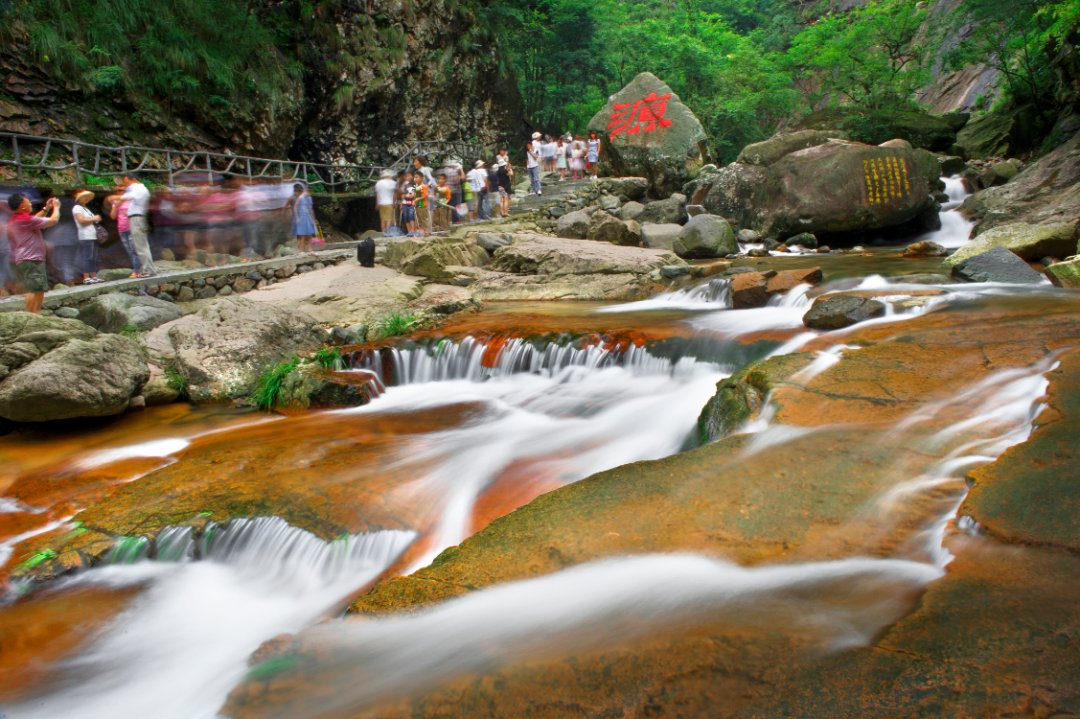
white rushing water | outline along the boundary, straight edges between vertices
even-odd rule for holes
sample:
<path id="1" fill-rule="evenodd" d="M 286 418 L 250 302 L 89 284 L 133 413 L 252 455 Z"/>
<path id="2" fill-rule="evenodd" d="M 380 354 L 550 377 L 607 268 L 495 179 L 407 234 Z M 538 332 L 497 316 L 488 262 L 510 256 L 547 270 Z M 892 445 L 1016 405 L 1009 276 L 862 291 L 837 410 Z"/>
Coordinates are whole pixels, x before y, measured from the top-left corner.
<path id="1" fill-rule="evenodd" d="M 945 530 L 964 495 L 964 474 L 972 465 L 988 462 L 1028 437 L 1055 361 L 1050 358 L 1030 368 L 994 372 L 950 400 L 922 406 L 896 427 L 894 440 L 900 445 L 913 441 L 946 450 L 939 460 L 927 453 L 925 471 L 887 488 L 874 504 L 883 522 L 895 521 L 899 504 L 951 482 L 956 490 L 945 498 L 940 513 L 890 558 L 853 557 L 828 561 L 746 567 L 693 554 L 648 555 L 595 561 L 546 576 L 489 587 L 414 614 L 373 620 L 352 619 L 320 626 L 305 634 L 305 649 L 317 664 L 317 696 L 299 694 L 289 703 L 270 707 L 268 717 L 316 717 L 327 711 L 357 710 L 384 699 L 429 690 L 452 677 L 489 672 L 517 661 L 554 659 L 616 646 L 660 631 L 720 618 L 736 625 L 816 636 L 822 648 L 835 650 L 865 643 L 909 609 L 912 595 L 942 575 L 951 556 L 943 545 Z M 756 430 L 780 444 L 791 439 L 783 425 L 771 423 Z M 927 423 L 936 428 L 944 419 L 946 428 L 927 433 Z"/>
<path id="2" fill-rule="evenodd" d="M 945 191 L 949 198 L 948 202 L 942 204 L 940 216 L 941 228 L 916 237 L 913 241 L 927 241 L 934 242 L 948 249 L 955 249 L 961 247 L 968 242 L 974 223 L 967 219 L 958 209 L 968 194 L 960 177 L 942 177 L 946 187 Z"/>
<path id="3" fill-rule="evenodd" d="M 295 632 L 322 618 L 349 595 L 377 578 L 413 540 L 412 532 L 388 531 L 349 536 L 329 544 L 276 518 L 234 521 L 203 542 L 203 561 L 161 562 L 143 561 L 128 565 L 103 566 L 78 575 L 71 584 L 116 587 L 146 585 L 125 611 L 76 658 L 62 665 L 63 675 L 49 694 L 3 710 L 13 719 L 56 719 L 67 716 L 88 719 L 190 719 L 214 717 L 229 691 L 247 674 L 247 657 L 265 641 L 279 634 Z"/>
<path id="4" fill-rule="evenodd" d="M 414 436 L 386 461 L 396 468 L 415 471 L 417 480 L 400 490 L 414 496 L 411 501 L 427 508 L 436 523 L 430 549 L 413 567 L 425 566 L 438 552 L 470 535 L 473 509 L 479 496 L 509 468 L 526 463 L 530 477 L 540 478 L 549 486 L 566 484 L 627 462 L 664 457 L 682 448 L 696 425 L 697 413 L 714 391 L 716 382 L 728 374 L 725 367 L 687 357 L 672 359 L 656 356 L 642 346 L 622 350 L 552 344 L 537 347 L 519 340 L 508 341 L 487 368 L 481 362 L 486 346 L 470 338 L 460 342 L 392 351 L 392 370 L 378 369 L 396 380 L 376 402 L 341 413 L 374 414 L 465 404 L 482 408 L 477 417 L 461 427 Z"/>

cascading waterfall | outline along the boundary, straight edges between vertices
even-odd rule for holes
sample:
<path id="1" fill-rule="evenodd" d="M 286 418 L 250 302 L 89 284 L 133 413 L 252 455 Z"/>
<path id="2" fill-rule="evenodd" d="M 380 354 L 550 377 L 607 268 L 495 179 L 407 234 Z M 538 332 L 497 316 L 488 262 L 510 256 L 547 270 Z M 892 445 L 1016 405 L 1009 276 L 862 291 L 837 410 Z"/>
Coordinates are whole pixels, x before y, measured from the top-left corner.
<path id="1" fill-rule="evenodd" d="M 303 693 L 277 708 L 280 716 L 313 717 L 328 711 L 357 710 L 395 696 L 427 691 L 453 677 L 492 670 L 521 660 L 552 659 L 608 648 L 669 628 L 720 617 L 739 626 L 814 633 L 823 648 L 834 650 L 865 644 L 909 609 L 912 595 L 941 576 L 951 556 L 943 545 L 945 530 L 965 492 L 964 471 L 977 464 L 989 462 L 1029 435 L 1047 385 L 1045 374 L 1056 365 L 1051 357 L 1030 368 L 995 372 L 960 394 L 959 403 L 935 403 L 916 410 L 895 428 L 897 444 L 921 436 L 921 441 L 951 447 L 940 460 L 929 459 L 925 473 L 887 489 L 875 503 L 885 519 L 900 497 L 919 495 L 950 481 L 957 488 L 941 512 L 893 558 L 854 557 L 827 561 L 747 567 L 692 554 L 649 555 L 596 561 L 542 577 L 492 586 L 414 614 L 370 621 L 352 620 L 319 626 L 305 634 L 305 651 L 318 662 L 316 697 Z M 911 432 L 944 417 L 952 422 L 929 436 Z M 785 426 L 770 423 L 757 429 L 760 437 L 785 433 Z"/>
<path id="2" fill-rule="evenodd" d="M 974 223 L 966 218 L 959 208 L 968 193 L 965 188 L 962 179 L 958 176 L 943 177 L 949 201 L 942 204 L 940 215 L 941 227 L 937 230 L 929 232 L 918 237 L 913 241 L 927 241 L 936 243 L 948 249 L 956 249 L 963 246 L 969 240 Z"/>
<path id="3" fill-rule="evenodd" d="M 727 278 L 714 278 L 705 282 L 675 291 L 661 293 L 650 299 L 634 302 L 615 305 L 596 310 L 600 313 L 614 313 L 657 310 L 696 310 L 710 311 L 721 309 L 728 309 L 732 307 L 731 280 Z"/>
<path id="4" fill-rule="evenodd" d="M 163 530 L 148 552 L 168 561 L 139 561 L 130 564 L 101 566 L 76 576 L 67 584 L 121 587 L 146 585 L 125 611 L 83 653 L 61 666 L 62 677 L 50 687 L 51 693 L 5 709 L 10 717 L 78 717 L 107 719 L 145 717 L 186 719 L 215 716 L 229 690 L 245 676 L 248 657 L 262 642 L 278 634 L 295 632 L 322 618 L 340 602 L 381 575 L 415 538 L 413 533 L 395 530 L 349 535 L 328 543 L 273 516 L 250 519 L 235 519 L 224 526 L 210 525 L 196 537 L 188 527 Z"/>

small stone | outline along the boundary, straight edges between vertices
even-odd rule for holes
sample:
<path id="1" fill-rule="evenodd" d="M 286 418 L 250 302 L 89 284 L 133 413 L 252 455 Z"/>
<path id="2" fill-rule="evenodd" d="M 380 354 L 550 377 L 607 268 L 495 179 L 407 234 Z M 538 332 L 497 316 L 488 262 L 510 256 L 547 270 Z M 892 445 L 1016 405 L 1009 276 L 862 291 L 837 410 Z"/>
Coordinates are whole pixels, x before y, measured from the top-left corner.
<path id="1" fill-rule="evenodd" d="M 314 271 L 315 270 L 321 270 L 325 268 L 326 267 L 325 263 L 321 262 L 316 262 L 313 266 Z"/>
<path id="2" fill-rule="evenodd" d="M 160 292 L 157 296 L 157 298 L 163 301 L 170 302 L 175 302 L 173 295 L 167 292 Z"/>
<path id="3" fill-rule="evenodd" d="M 901 254 L 905 257 L 941 257 L 948 255 L 948 250 L 939 244 L 929 241 L 920 241 L 907 246 Z"/>
<path id="4" fill-rule="evenodd" d="M 297 273 L 304 274 L 311 272 L 314 269 L 308 265 L 304 265 L 297 268 Z"/>
<path id="5" fill-rule="evenodd" d="M 252 270 L 245 273 L 244 277 L 254 282 L 257 282 L 263 279 L 263 275 L 260 271 L 256 270 Z"/>
<path id="6" fill-rule="evenodd" d="M 824 245 L 818 248 L 817 248 L 816 252 L 820 254 L 828 254 L 832 252 L 831 247 Z"/>
<path id="7" fill-rule="evenodd" d="M 146 408 L 146 400 L 144 396 L 140 395 L 137 395 L 132 397 L 129 401 L 127 409 L 129 411 L 140 411 Z"/>
<path id="8" fill-rule="evenodd" d="M 54 309 L 54 315 L 58 317 L 70 319 L 77 319 L 80 311 L 73 307 L 64 306 Z"/>
<path id="9" fill-rule="evenodd" d="M 803 318 L 803 322 L 808 328 L 827 330 L 840 329 L 870 319 L 883 316 L 886 310 L 884 303 L 870 298 L 851 295 L 830 295 L 817 299 Z"/>
<path id="10" fill-rule="evenodd" d="M 688 265 L 665 265 L 660 268 L 660 272 L 662 276 L 669 279 L 673 279 L 684 276 L 689 275 L 691 271 L 691 267 Z"/>
<path id="11" fill-rule="evenodd" d="M 228 296 L 233 294 L 233 288 L 227 284 L 219 289 L 218 294 L 220 296 Z"/>
<path id="12" fill-rule="evenodd" d="M 818 248 L 818 239 L 813 233 L 803 232 L 795 235 L 786 239 L 785 243 L 790 246 L 798 245 L 810 249 Z"/>
<path id="13" fill-rule="evenodd" d="M 736 235 L 738 242 L 742 244 L 762 242 L 761 234 L 753 229 L 739 229 Z M 770 238 L 770 240 L 766 240 L 766 242 L 771 241 L 775 243 L 775 239 Z"/>
<path id="14" fill-rule="evenodd" d="M 232 289 L 236 292 L 241 293 L 251 291 L 255 285 L 255 281 L 246 276 L 235 280 L 232 285 Z"/>
<path id="15" fill-rule="evenodd" d="M 176 297 L 176 302 L 189 302 L 195 299 L 195 294 L 191 287 L 183 286 L 178 291 Z"/>
<path id="16" fill-rule="evenodd" d="M 747 251 L 747 256 L 757 258 L 770 257 L 769 251 L 763 248 L 755 248 Z"/>
<path id="17" fill-rule="evenodd" d="M 217 294 L 217 290 L 212 286 L 205 286 L 195 291 L 195 299 L 209 299 L 215 297 Z"/>

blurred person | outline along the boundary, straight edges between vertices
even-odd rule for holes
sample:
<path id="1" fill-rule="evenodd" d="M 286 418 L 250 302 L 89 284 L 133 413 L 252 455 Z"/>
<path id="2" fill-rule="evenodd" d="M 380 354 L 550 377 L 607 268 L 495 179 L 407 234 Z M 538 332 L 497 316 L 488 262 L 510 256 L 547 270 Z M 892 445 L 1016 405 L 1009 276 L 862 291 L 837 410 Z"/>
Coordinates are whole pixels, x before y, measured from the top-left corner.
<path id="1" fill-rule="evenodd" d="M 12 214 L 8 224 L 8 238 L 11 249 L 11 257 L 17 278 L 25 294 L 26 311 L 36 314 L 40 313 L 48 286 L 46 271 L 46 246 L 42 231 L 56 225 L 60 218 L 60 203 L 56 197 L 49 198 L 42 210 L 32 215 L 32 206 L 29 199 L 20 193 L 13 193 L 7 201 Z"/>
<path id="2" fill-rule="evenodd" d="M 81 274 L 83 284 L 92 284 L 99 283 L 103 280 L 96 277 L 98 240 L 96 223 L 101 221 L 101 216 L 91 211 L 86 205 L 94 198 L 94 193 L 84 189 L 78 191 L 75 195 L 75 205 L 72 210 L 73 223 L 76 229 L 78 239 L 77 262 L 78 269 Z"/>
<path id="3" fill-rule="evenodd" d="M 555 140 L 549 135 L 545 135 L 543 143 L 541 147 L 542 167 L 544 173 L 548 173 L 555 172 L 556 168 L 556 159 L 558 146 Z"/>
<path id="4" fill-rule="evenodd" d="M 376 207 L 379 215 L 380 225 L 380 231 L 384 233 L 394 224 L 394 212 L 395 198 L 398 184 L 394 179 L 393 170 L 383 170 L 374 187 Z"/>
<path id="5" fill-rule="evenodd" d="M 487 204 L 486 211 L 489 217 L 502 217 L 502 208 L 499 193 L 499 185 L 497 165 L 493 162 L 487 169 L 488 191 L 486 198 Z"/>
<path id="6" fill-rule="evenodd" d="M 538 196 L 542 194 L 542 190 L 540 176 L 541 144 L 539 140 L 540 136 L 540 132 L 533 132 L 531 142 L 526 145 L 526 166 L 530 181 L 530 192 Z"/>
<path id="7" fill-rule="evenodd" d="M 130 230 L 130 242 L 139 260 L 138 276 L 143 277 L 155 276 L 157 272 L 153 262 L 149 241 L 149 226 L 148 221 L 150 198 L 150 192 L 135 173 L 129 173 L 124 176 L 124 189 L 122 197 L 128 203 L 127 210 L 127 216 Z"/>
<path id="8" fill-rule="evenodd" d="M 436 182 L 434 173 L 431 167 L 427 165 L 425 158 L 421 156 L 414 157 L 413 166 L 414 184 L 426 184 L 430 188 L 435 186 Z"/>
<path id="9" fill-rule="evenodd" d="M 437 182 L 433 197 L 434 211 L 435 215 L 434 226 L 437 231 L 445 231 L 449 230 L 451 222 L 451 204 L 452 195 L 444 174 L 440 174 L 436 178 Z"/>
<path id="10" fill-rule="evenodd" d="M 140 269 L 140 259 L 132 243 L 128 213 L 129 202 L 123 199 L 122 193 L 115 193 L 105 198 L 105 205 L 111 219 L 116 220 L 117 231 L 123 247 L 128 255 L 132 270 L 130 277 L 138 277 Z"/>
<path id="11" fill-rule="evenodd" d="M 473 196 L 472 204 L 470 206 L 470 216 L 472 220 L 481 219 L 487 219 L 484 206 L 488 192 L 488 186 L 486 164 L 481 160 L 477 160 L 474 165 L 474 169 L 469 172 L 467 177 Z"/>
<path id="12" fill-rule="evenodd" d="M 514 170 L 505 149 L 501 148 L 499 156 L 496 161 L 498 166 L 498 181 L 499 199 L 501 210 L 502 217 L 509 217 L 509 205 L 514 174 Z"/>
<path id="13" fill-rule="evenodd" d="M 575 136 L 570 145 L 570 171 L 572 180 L 579 180 L 584 178 L 584 160 L 585 148 L 580 136 Z"/>
<path id="14" fill-rule="evenodd" d="M 292 211 L 292 234 L 297 240 L 299 253 L 311 253 L 311 241 L 317 232 L 316 228 L 312 197 L 303 184 L 297 182 L 293 187 L 293 196 L 288 200 L 287 207 Z"/>
<path id="15" fill-rule="evenodd" d="M 10 263 L 11 259 L 11 250 L 7 228 L 10 216 L 9 208 L 6 198 L 0 204 L 0 297 L 8 296 L 14 292 L 14 274 Z"/>
<path id="16" fill-rule="evenodd" d="M 431 219 L 430 204 L 431 190 L 426 182 L 419 182 L 415 184 L 415 194 L 414 203 L 416 214 L 416 229 L 418 236 L 423 236 L 431 232 Z"/>
<path id="17" fill-rule="evenodd" d="M 412 172 L 406 172 L 401 187 L 401 220 L 407 235 L 414 235 L 416 231 L 416 221 L 415 208 L 416 186 L 414 183 L 414 176 Z"/>
<path id="18" fill-rule="evenodd" d="M 555 168 L 559 175 L 560 181 L 566 180 L 568 166 L 567 159 L 567 146 L 561 135 L 556 142 L 557 148 L 555 162 Z"/>
<path id="19" fill-rule="evenodd" d="M 56 281 L 65 285 L 74 285 L 78 274 L 77 260 L 79 240 L 74 222 L 63 221 L 42 232 L 47 246 L 47 269 L 51 271 Z M 72 196 L 57 196 L 57 200 L 60 204 L 60 214 L 63 219 L 71 218 L 75 202 Z"/>
<path id="20" fill-rule="evenodd" d="M 586 173 L 591 172 L 594 179 L 598 179 L 598 168 L 601 152 L 601 141 L 596 131 L 590 131 L 586 146 Z"/>

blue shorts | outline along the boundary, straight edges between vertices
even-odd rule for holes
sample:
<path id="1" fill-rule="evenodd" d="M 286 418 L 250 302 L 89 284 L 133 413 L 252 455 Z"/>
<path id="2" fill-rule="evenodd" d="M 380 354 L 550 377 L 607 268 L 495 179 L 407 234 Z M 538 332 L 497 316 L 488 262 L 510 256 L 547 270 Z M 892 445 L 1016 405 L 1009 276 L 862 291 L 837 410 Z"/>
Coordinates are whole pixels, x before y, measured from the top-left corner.
<path id="1" fill-rule="evenodd" d="M 401 218 L 402 222 L 410 222 L 415 221 L 415 207 L 412 205 L 403 205 L 401 209 Z"/>

